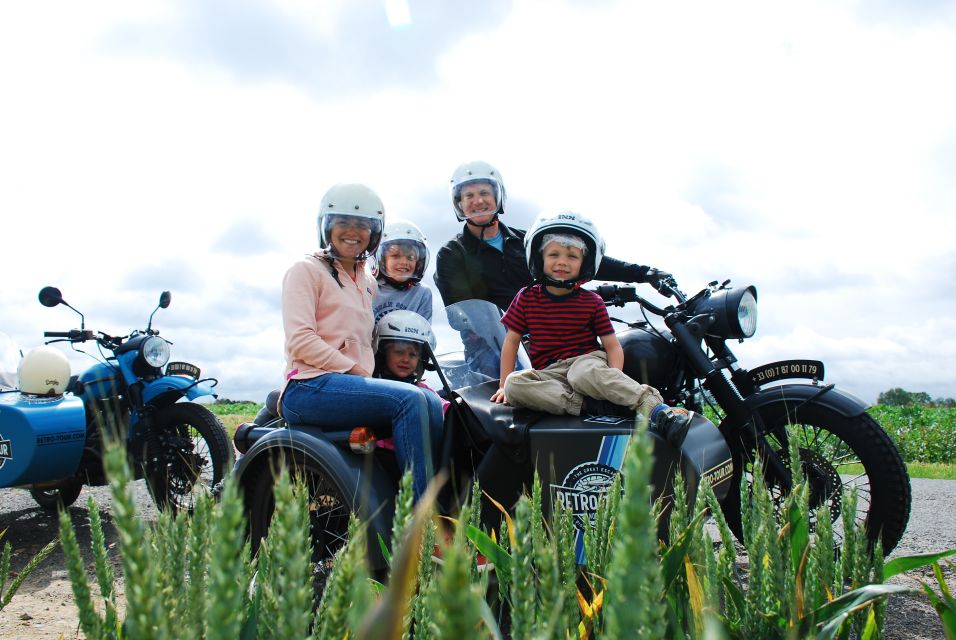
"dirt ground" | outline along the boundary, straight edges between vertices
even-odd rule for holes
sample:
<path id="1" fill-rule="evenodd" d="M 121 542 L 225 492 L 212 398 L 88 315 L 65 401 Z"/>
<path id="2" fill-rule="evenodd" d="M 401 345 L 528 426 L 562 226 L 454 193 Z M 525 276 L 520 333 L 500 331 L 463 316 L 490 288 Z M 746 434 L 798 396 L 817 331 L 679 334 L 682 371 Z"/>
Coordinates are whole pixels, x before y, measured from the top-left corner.
<path id="1" fill-rule="evenodd" d="M 79 632 L 77 611 L 62 551 L 59 546 L 27 579 L 7 606 L 0 613 L 0 639 L 71 639 L 85 637 Z M 57 517 L 38 507 L 26 490 L 2 490 L 0 494 L 0 531 L 8 529 L 0 542 L 9 541 L 13 549 L 11 571 L 19 571 L 33 555 L 58 535 Z M 87 496 L 92 495 L 98 506 L 108 546 L 112 547 L 117 543 L 109 508 L 110 500 L 108 488 L 98 488 L 86 488 L 70 511 L 79 544 L 91 576 L 93 563 L 90 547 L 89 511 L 86 507 Z M 136 500 L 142 518 L 153 521 L 157 514 L 143 482 L 139 481 L 136 488 Z M 110 553 L 115 575 L 122 576 L 118 552 Z M 119 602 L 125 602 L 121 579 L 117 579 Z"/>
<path id="2" fill-rule="evenodd" d="M 84 637 L 79 633 L 77 614 L 62 552 L 59 547 L 26 581 L 7 607 L 0 611 L 0 639 L 72 639 Z M 956 548 L 956 512 L 951 507 L 956 481 L 913 480 L 913 506 L 909 527 L 894 555 L 907 555 Z M 25 490 L 2 490 L 0 494 L 0 530 L 8 529 L 3 540 L 8 540 L 13 548 L 12 571 L 19 571 L 32 555 L 58 534 L 56 517 L 39 508 Z M 889 599 L 887 621 L 884 630 L 886 640 L 936 640 L 944 636 L 938 617 L 923 595 L 895 595 Z M 106 488 L 87 488 L 70 512 L 88 568 L 92 569 L 92 559 L 89 553 L 89 531 L 86 495 L 94 495 L 106 531 L 108 544 L 115 544 L 109 508 L 109 494 Z M 137 499 L 143 519 L 152 520 L 157 516 L 142 482 L 137 482 Z M 901 576 L 890 581 L 919 589 L 918 577 L 935 585 L 931 572 L 927 570 L 920 573 Z M 112 553 L 115 573 L 121 575 L 117 553 Z M 947 578 L 951 586 L 956 585 L 956 578 L 949 572 Z"/>

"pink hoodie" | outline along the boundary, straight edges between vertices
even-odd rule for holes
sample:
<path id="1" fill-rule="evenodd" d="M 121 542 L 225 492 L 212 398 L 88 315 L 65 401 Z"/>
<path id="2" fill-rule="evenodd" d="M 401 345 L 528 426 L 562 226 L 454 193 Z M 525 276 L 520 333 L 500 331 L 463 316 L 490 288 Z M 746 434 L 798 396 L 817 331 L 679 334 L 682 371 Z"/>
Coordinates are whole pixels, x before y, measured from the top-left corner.
<path id="1" fill-rule="evenodd" d="M 284 277 L 282 293 L 282 308 L 285 339 L 286 366 L 285 371 L 286 383 L 291 379 L 307 379 L 332 372 L 345 373 L 357 364 L 370 373 L 374 367 L 374 354 L 371 347 L 374 322 L 371 304 L 379 286 L 362 265 L 358 266 L 356 280 L 352 280 L 336 260 L 335 264 L 342 287 L 334 280 L 322 251 L 294 263 Z"/>

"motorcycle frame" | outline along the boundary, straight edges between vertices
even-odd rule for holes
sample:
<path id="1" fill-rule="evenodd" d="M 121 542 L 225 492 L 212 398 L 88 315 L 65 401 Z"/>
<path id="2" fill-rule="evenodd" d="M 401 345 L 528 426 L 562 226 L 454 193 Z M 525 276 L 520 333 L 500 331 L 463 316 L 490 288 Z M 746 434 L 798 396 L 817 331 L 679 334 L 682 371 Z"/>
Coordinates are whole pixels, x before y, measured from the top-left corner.
<path id="1" fill-rule="evenodd" d="M 122 437 L 129 452 L 144 452 L 144 440 L 153 427 L 153 415 L 161 409 L 171 405 L 184 397 L 190 400 L 206 396 L 216 397 L 212 389 L 218 382 L 213 378 L 198 379 L 198 369 L 189 364 L 182 368 L 188 375 L 166 375 L 161 367 L 153 367 L 141 359 L 141 348 L 145 341 L 160 334 L 151 328 L 153 317 L 158 309 L 169 307 L 170 297 L 168 290 L 162 293 L 159 304 L 151 314 L 145 331 L 134 331 L 130 336 L 116 337 L 84 329 L 84 315 L 63 300 L 59 290 L 48 286 L 40 292 L 40 302 L 46 306 L 65 305 L 81 316 L 81 329 L 67 332 L 44 332 L 45 337 L 54 338 L 46 343 L 65 341 L 71 344 L 95 342 L 102 355 L 104 351 L 112 352 L 71 380 L 67 389 L 83 402 L 86 420 L 86 442 L 79 468 L 84 469 L 91 484 L 106 482 L 102 467 L 99 429 L 109 424 L 107 418 L 112 416 L 114 425 L 125 428 L 125 434 L 115 430 L 113 436 Z M 135 465 L 135 476 L 141 477 L 141 466 Z"/>
<path id="2" fill-rule="evenodd" d="M 765 428 L 758 412 L 763 407 L 778 403 L 794 403 L 793 416 L 805 405 L 816 404 L 832 410 L 846 417 L 856 417 L 865 412 L 869 405 L 851 394 L 836 388 L 834 384 L 820 385 L 816 378 L 810 383 L 789 383 L 762 389 L 750 379 L 749 371 L 739 366 L 737 359 L 727 344 L 727 338 L 706 335 L 706 316 L 688 317 L 687 311 L 670 308 L 664 314 L 664 321 L 671 333 L 685 365 L 694 375 L 677 382 L 683 389 L 686 401 L 696 405 L 694 394 L 699 380 L 703 380 L 703 387 L 710 392 L 725 415 L 718 427 L 728 442 L 741 441 L 745 452 L 756 451 L 764 461 L 766 478 L 786 491 L 791 489 L 791 475 L 785 463 L 767 442 Z M 703 406 L 693 406 L 698 411 Z M 646 301 L 638 300 L 645 307 Z M 710 351 L 710 356 L 702 345 Z"/>
<path id="3" fill-rule="evenodd" d="M 214 396 L 212 379 L 195 380 L 181 375 L 164 375 L 160 369 L 154 369 L 144 376 L 136 372 L 136 361 L 139 355 L 139 345 L 149 336 L 139 336 L 128 341 L 114 351 L 114 355 L 84 371 L 78 378 L 83 388 L 76 393 L 89 407 L 102 406 L 107 410 L 129 411 L 130 417 L 126 438 L 131 441 L 138 433 L 151 428 L 150 416 L 158 410 L 174 403 L 184 397 L 190 400 L 206 396 Z"/>

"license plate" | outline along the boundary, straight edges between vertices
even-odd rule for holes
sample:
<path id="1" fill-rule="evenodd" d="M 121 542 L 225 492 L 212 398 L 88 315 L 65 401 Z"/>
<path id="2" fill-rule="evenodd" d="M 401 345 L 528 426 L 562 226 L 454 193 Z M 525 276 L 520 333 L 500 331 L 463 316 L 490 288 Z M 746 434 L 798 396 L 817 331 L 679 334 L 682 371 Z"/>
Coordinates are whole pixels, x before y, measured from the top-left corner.
<path id="1" fill-rule="evenodd" d="M 198 379 L 200 375 L 200 368 L 192 364 L 184 362 L 171 362 L 167 364 L 166 375 L 177 375 L 189 377 L 194 379 Z"/>
<path id="2" fill-rule="evenodd" d="M 809 378 L 822 381 L 824 377 L 824 365 L 821 361 L 811 360 L 789 360 L 770 363 L 749 371 L 750 380 L 757 386 L 783 379 L 796 378 Z"/>

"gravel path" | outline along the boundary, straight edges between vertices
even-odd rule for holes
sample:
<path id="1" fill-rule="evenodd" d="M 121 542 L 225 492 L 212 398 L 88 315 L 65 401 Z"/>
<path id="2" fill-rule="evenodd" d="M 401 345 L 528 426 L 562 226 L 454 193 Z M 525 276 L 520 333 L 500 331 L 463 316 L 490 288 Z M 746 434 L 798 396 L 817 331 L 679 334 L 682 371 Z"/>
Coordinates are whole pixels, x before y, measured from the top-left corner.
<path id="1" fill-rule="evenodd" d="M 956 507 L 953 502 L 956 495 L 956 481 L 942 480 L 914 479 L 912 483 L 913 502 L 908 527 L 900 543 L 890 557 L 936 552 L 956 548 Z M 887 621 L 884 630 L 886 640 L 937 640 L 944 637 L 943 629 L 936 613 L 922 594 L 891 596 L 888 605 Z M 935 587 L 936 582 L 931 569 L 926 569 L 901 575 L 889 581 L 921 589 L 920 578 Z M 956 575 L 944 566 L 944 574 L 951 589 L 956 587 Z"/>
<path id="2" fill-rule="evenodd" d="M 47 561 L 27 580 L 7 607 L 0 611 L 0 638 L 9 639 L 77 638 L 77 616 L 61 550 L 57 549 Z M 932 552 L 956 548 L 956 508 L 953 503 L 956 492 L 956 481 L 934 480 L 913 480 L 913 505 L 908 529 L 893 556 Z M 12 570 L 19 570 L 33 554 L 57 535 L 57 519 L 38 507 L 27 492 L 22 490 L 1 490 L 0 495 L 0 531 L 8 529 L 3 540 L 8 540 L 14 549 Z M 889 640 L 935 640 L 943 637 L 943 631 L 936 614 L 922 595 L 895 595 L 889 600 L 885 637 Z M 112 530 L 109 512 L 109 492 L 107 488 L 86 488 L 71 513 L 81 547 L 88 556 L 89 532 L 86 499 L 91 494 L 100 507 L 100 513 L 107 531 Z M 142 517 L 151 521 L 157 516 L 143 484 L 140 480 L 136 488 Z M 895 577 L 891 582 L 919 588 L 918 578 L 936 584 L 930 570 Z M 947 570 L 947 578 L 952 588 L 956 586 L 956 576 Z M 108 544 L 116 541 L 109 535 Z"/>

